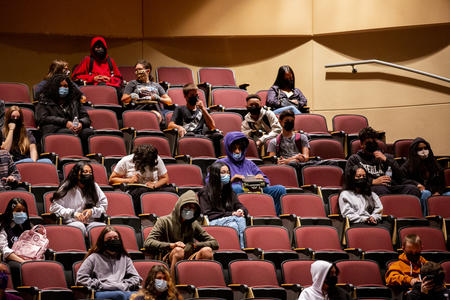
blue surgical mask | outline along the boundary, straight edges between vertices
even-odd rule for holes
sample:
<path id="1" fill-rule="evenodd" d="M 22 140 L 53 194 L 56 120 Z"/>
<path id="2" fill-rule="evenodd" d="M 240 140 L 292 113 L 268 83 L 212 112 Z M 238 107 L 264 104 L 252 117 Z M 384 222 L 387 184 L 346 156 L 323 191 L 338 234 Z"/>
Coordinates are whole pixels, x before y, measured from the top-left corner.
<path id="1" fill-rule="evenodd" d="M 167 290 L 167 281 L 162 279 L 155 279 L 155 289 L 159 292 L 163 292 Z"/>
<path id="2" fill-rule="evenodd" d="M 221 176 L 221 180 L 222 184 L 228 184 L 230 181 L 230 174 L 222 174 Z"/>
<path id="3" fill-rule="evenodd" d="M 235 160 L 239 160 L 241 158 L 242 154 L 242 152 L 238 152 L 240 153 L 233 153 L 232 156 Z"/>
<path id="4" fill-rule="evenodd" d="M 69 92 L 69 88 L 67 87 L 59 87 L 59 96 L 62 97 L 62 98 L 67 96 Z"/>
<path id="5" fill-rule="evenodd" d="M 20 225 L 24 223 L 28 218 L 27 214 L 24 212 L 13 212 L 13 219 L 14 223 L 18 224 Z"/>
<path id="6" fill-rule="evenodd" d="M 185 208 L 183 209 L 182 209 L 181 213 L 181 217 L 185 220 L 191 220 L 194 216 L 194 211 L 193 209 Z"/>

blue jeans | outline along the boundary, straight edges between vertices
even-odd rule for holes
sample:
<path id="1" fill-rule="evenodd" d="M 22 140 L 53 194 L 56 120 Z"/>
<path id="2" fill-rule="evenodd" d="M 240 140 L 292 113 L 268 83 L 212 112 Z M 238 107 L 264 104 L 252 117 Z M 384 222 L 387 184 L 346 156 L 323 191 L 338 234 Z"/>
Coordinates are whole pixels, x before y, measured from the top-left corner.
<path id="1" fill-rule="evenodd" d="M 51 160 L 46 158 L 42 159 L 38 159 L 36 162 L 40 163 L 44 163 L 53 164 Z M 14 163 L 16 164 L 28 162 L 35 162 L 30 158 L 24 158 L 26 159 L 19 160 Z"/>
<path id="2" fill-rule="evenodd" d="M 271 186 L 267 186 L 263 189 L 263 193 L 265 193 L 271 195 L 274 201 L 274 203 L 277 215 L 281 215 L 281 198 L 285 193 L 286 195 L 286 190 L 284 186 L 280 185 L 275 185 Z M 244 193 L 244 192 L 241 185 L 233 184 L 232 187 L 235 193 L 238 194 Z"/>
<path id="3" fill-rule="evenodd" d="M 116 291 L 101 291 L 95 292 L 95 298 L 99 299 L 103 299 L 122 300 L 128 300 L 133 293 L 135 293 L 136 292 L 126 291 L 122 291 L 118 290 Z"/>
<path id="4" fill-rule="evenodd" d="M 282 114 L 280 113 L 287 110 L 291 110 L 293 111 L 295 115 L 301 114 L 301 112 L 294 106 L 284 106 L 286 107 L 282 107 L 274 110 L 273 112 L 276 114 Z"/>
<path id="5" fill-rule="evenodd" d="M 239 235 L 240 243 L 240 247 L 244 249 L 244 245 L 243 234 L 246 227 L 246 221 L 245 217 L 230 216 L 228 217 L 224 217 L 210 221 L 208 225 L 215 226 L 222 226 L 231 227 L 237 230 L 237 231 Z"/>
<path id="6" fill-rule="evenodd" d="M 431 191 L 427 190 L 422 190 L 421 193 L 420 201 L 421 203 L 422 209 L 424 216 L 427 216 L 428 214 L 427 199 L 432 196 L 432 195 Z M 448 192 L 442 193 L 443 196 L 450 196 L 450 191 Z"/>

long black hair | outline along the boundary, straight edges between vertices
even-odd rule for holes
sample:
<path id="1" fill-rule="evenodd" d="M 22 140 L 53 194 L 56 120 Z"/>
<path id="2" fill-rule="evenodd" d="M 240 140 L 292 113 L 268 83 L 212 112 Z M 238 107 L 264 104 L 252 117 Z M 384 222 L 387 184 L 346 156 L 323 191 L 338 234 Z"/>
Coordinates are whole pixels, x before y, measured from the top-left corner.
<path id="1" fill-rule="evenodd" d="M 295 77 L 294 73 L 292 69 L 289 65 L 284 65 L 280 67 L 279 67 L 277 76 L 275 81 L 274 84 L 275 85 L 283 89 L 288 89 L 293 90 L 295 87 Z M 292 84 L 288 83 L 284 78 L 284 75 L 287 73 L 291 73 L 293 78 Z"/>
<path id="2" fill-rule="evenodd" d="M 65 180 L 62 183 L 51 199 L 52 202 L 59 199 L 65 197 L 68 191 L 76 187 L 79 182 L 79 177 L 82 173 L 84 166 L 89 166 L 93 172 L 93 169 L 89 162 L 84 161 L 80 161 L 75 164 Z M 96 206 L 99 200 L 94 179 L 85 184 L 82 190 L 83 196 L 85 196 L 87 201 L 84 209 L 88 209 Z"/>
<path id="3" fill-rule="evenodd" d="M 439 165 L 428 142 L 422 138 L 418 137 L 413 142 L 410 146 L 408 160 L 408 172 L 411 174 L 416 174 L 424 179 L 428 179 L 432 177 L 437 175 L 441 170 Z M 423 143 L 426 145 L 426 149 L 430 151 L 427 158 L 423 159 L 417 154 L 418 150 L 419 143 Z"/>
<path id="4" fill-rule="evenodd" d="M 148 144 L 142 144 L 138 146 L 137 146 L 133 153 L 133 158 L 132 160 L 135 165 L 135 170 L 140 172 L 143 175 L 145 172 L 145 168 L 148 167 L 152 169 L 157 165 L 158 161 L 158 152 L 157 148 L 152 145 Z"/>
<path id="5" fill-rule="evenodd" d="M 2 221 L 0 227 L 0 231 L 8 227 L 11 223 L 13 219 L 13 211 L 17 205 L 21 205 L 24 206 L 28 219 L 22 224 L 22 229 L 27 230 L 31 229 L 31 225 L 30 223 L 27 204 L 25 200 L 21 198 L 12 198 L 8 203 L 4 213 L 2 215 Z"/>
<path id="6" fill-rule="evenodd" d="M 231 181 L 227 184 L 222 184 L 220 170 L 223 166 L 227 166 L 229 170 L 229 166 L 219 160 L 208 167 L 209 173 L 209 180 L 207 186 L 207 191 L 210 199 L 212 200 L 214 207 L 223 208 L 228 211 L 232 211 L 233 209 L 231 201 L 232 197 L 231 196 L 232 190 L 231 185 Z"/>
<path id="7" fill-rule="evenodd" d="M 59 93 L 59 88 L 62 81 L 66 81 L 68 85 L 69 91 L 68 95 L 64 99 L 63 97 L 65 103 L 75 103 L 79 102 L 82 96 L 80 90 L 76 88 L 74 83 L 71 81 L 70 77 L 64 74 L 58 73 L 60 74 L 54 74 L 48 81 L 44 86 L 42 90 L 42 95 L 45 99 L 49 99 L 56 103 L 57 103 L 60 98 Z"/>
<path id="8" fill-rule="evenodd" d="M 123 241 L 120 233 L 117 229 L 112 226 L 107 225 L 100 233 L 95 243 L 88 252 L 86 256 L 85 255 L 85 259 L 90 255 L 93 253 L 98 253 L 102 254 L 107 250 L 106 247 L 104 239 L 107 233 L 112 231 L 117 233 L 120 241 L 121 241 L 121 247 L 118 253 L 116 254 L 119 256 L 124 255 L 129 256 L 129 255 L 123 244 Z"/>
<path id="9" fill-rule="evenodd" d="M 368 181 L 367 172 L 366 170 L 361 167 L 357 165 L 354 166 L 348 169 L 348 171 L 345 175 L 343 190 L 348 190 L 358 194 L 362 194 L 366 200 L 367 202 L 367 209 L 369 213 L 372 213 L 375 207 L 375 202 L 372 196 L 372 193 L 370 185 Z M 366 181 L 367 183 L 364 189 L 362 190 L 357 189 L 355 182 L 355 176 L 358 169 L 363 169 L 366 174 Z"/>

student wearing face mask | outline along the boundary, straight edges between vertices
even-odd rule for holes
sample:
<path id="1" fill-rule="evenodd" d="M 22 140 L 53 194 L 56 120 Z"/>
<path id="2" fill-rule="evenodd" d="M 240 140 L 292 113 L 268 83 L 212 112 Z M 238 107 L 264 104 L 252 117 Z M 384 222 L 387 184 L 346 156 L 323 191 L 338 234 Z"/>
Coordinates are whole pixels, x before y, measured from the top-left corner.
<path id="1" fill-rule="evenodd" d="M 355 166 L 348 170 L 345 177 L 344 189 L 339 193 L 339 206 L 342 216 L 348 218 L 352 224 L 364 224 L 375 225 L 381 222 L 383 206 L 377 194 L 371 191 L 365 169 Z"/>
<path id="2" fill-rule="evenodd" d="M 250 94 L 246 99 L 248 112 L 245 116 L 243 121 L 241 125 L 241 131 L 249 138 L 254 140 L 259 149 L 266 141 L 276 137 L 281 131 L 281 126 L 274 112 L 262 108 L 261 100 L 259 96 L 255 94 Z"/>
<path id="3" fill-rule="evenodd" d="M 88 137 L 94 133 L 90 127 L 91 123 L 89 116 L 84 107 L 80 102 L 82 95 L 68 76 L 61 74 L 55 74 L 47 83 L 44 87 L 41 94 L 40 100 L 36 107 L 35 115 L 37 124 L 40 128 L 43 136 L 54 133 L 61 133 L 78 135 L 82 143 L 84 153 L 88 154 Z M 79 120 L 78 125 L 73 123 L 75 117 Z"/>
<path id="4" fill-rule="evenodd" d="M 201 211 L 197 196 L 191 189 L 180 196 L 171 214 L 158 218 L 156 223 L 144 243 L 146 250 L 152 253 L 158 253 L 162 255 L 164 260 L 170 265 L 171 278 L 175 278 L 175 264 L 179 261 L 185 259 L 203 259 L 208 260 L 213 259 L 213 250 L 218 249 L 218 242 L 202 228 L 200 224 L 197 220 L 199 218 Z"/>
<path id="5" fill-rule="evenodd" d="M 80 83 L 83 85 L 106 85 L 111 86 L 117 89 L 119 95 L 122 83 L 122 76 L 115 62 L 108 54 L 108 48 L 106 42 L 103 37 L 94 37 L 91 41 L 90 51 L 91 51 L 90 56 L 86 56 L 75 69 L 71 78 L 76 82 Z"/>
<path id="6" fill-rule="evenodd" d="M 200 204 L 203 214 L 207 216 L 209 220 L 209 225 L 224 226 L 232 227 L 239 233 L 241 248 L 244 248 L 243 234 L 246 227 L 246 217 L 248 213 L 247 209 L 242 204 L 238 199 L 236 194 L 231 187 L 230 169 L 224 162 L 217 161 L 210 166 L 208 170 L 209 177 L 206 185 L 198 194 Z"/>
<path id="7" fill-rule="evenodd" d="M 298 300 L 348 300 L 352 299 L 351 295 L 341 288 L 336 286 L 339 273 L 339 270 L 336 265 L 322 260 L 318 260 L 311 264 L 311 273 L 313 284 L 309 287 L 304 289 L 299 296 Z"/>
<path id="8" fill-rule="evenodd" d="M 154 82 L 151 72 L 152 72 L 152 67 L 150 63 L 144 60 L 140 60 L 135 64 L 136 80 L 128 82 L 124 90 L 121 100 L 123 104 L 128 104 L 134 100 L 152 100 L 158 103 L 140 104 L 136 105 L 135 109 L 144 110 L 150 110 L 156 114 L 160 123 L 164 120 L 163 119 L 160 103 L 167 105 L 171 105 L 172 101 L 163 88 L 158 83 Z"/>
<path id="9" fill-rule="evenodd" d="M 359 137 L 362 150 L 350 156 L 347 162 L 345 171 L 346 175 L 352 167 L 356 166 L 361 167 L 366 171 L 366 175 L 373 191 L 379 196 L 387 194 L 409 194 L 420 198 L 420 193 L 418 188 L 414 185 L 408 183 L 403 172 L 398 165 L 393 156 L 382 152 L 378 147 L 377 139 L 378 134 L 371 126 L 363 129 L 359 132 Z M 392 173 L 392 177 L 386 174 L 390 169 Z"/>
<path id="10" fill-rule="evenodd" d="M 283 111 L 288 109 L 292 110 L 296 114 L 301 114 L 302 109 L 307 103 L 307 99 L 298 88 L 295 88 L 295 78 L 293 70 L 290 66 L 284 65 L 279 68 L 277 76 L 273 86 L 269 89 L 267 97 L 267 105 L 272 109 L 275 114 L 279 114 Z"/>
<path id="11" fill-rule="evenodd" d="M 147 144 L 143 144 L 138 146 L 134 149 L 133 154 L 123 157 L 116 165 L 109 179 L 110 184 L 127 184 L 127 191 L 129 192 L 133 199 L 136 215 L 141 214 L 140 195 L 146 192 L 161 191 L 177 193 L 175 189 L 170 183 L 168 173 L 163 161 L 158 155 L 158 151 L 153 145 Z"/>
<path id="12" fill-rule="evenodd" d="M 428 198 L 433 195 L 450 195 L 450 191 L 446 191 L 444 172 L 437 162 L 429 143 L 422 138 L 419 137 L 414 140 L 410 146 L 408 159 L 402 166 L 402 170 L 407 178 L 406 182 L 417 186 L 421 193 L 421 203 L 423 212 L 425 216 L 428 214 L 427 203 Z"/>
<path id="13" fill-rule="evenodd" d="M 414 234 L 410 234 L 403 239 L 402 244 L 403 253 L 399 255 L 399 260 L 391 264 L 385 274 L 386 284 L 389 287 L 399 289 L 403 291 L 409 290 L 414 284 L 423 280 L 420 274 L 421 267 L 428 261 L 421 256 L 422 244 L 420 237 Z"/>
<path id="14" fill-rule="evenodd" d="M 26 230 L 30 230 L 31 226 L 29 218 L 27 205 L 24 199 L 18 198 L 13 198 L 8 203 L 2 216 L 3 218 L 0 228 L 0 250 L 4 261 L 7 262 L 10 268 L 14 286 L 20 285 L 20 264 L 26 261 L 24 259 L 14 253 L 12 249 L 13 245 L 19 238 L 22 233 Z"/>
<path id="15" fill-rule="evenodd" d="M 132 295 L 130 300 L 181 300 L 183 299 L 176 289 L 175 284 L 171 277 L 167 268 L 163 265 L 154 265 L 150 270 L 141 288 L 138 293 Z"/>
<path id="16" fill-rule="evenodd" d="M 76 283 L 95 290 L 95 299 L 103 299 L 124 300 L 129 299 L 133 292 L 138 289 L 142 280 L 135 268 L 132 261 L 124 247 L 120 234 L 113 226 L 106 226 L 101 232 L 95 244 L 89 251 L 81 265 L 77 273 Z"/>
<path id="17" fill-rule="evenodd" d="M 81 229 L 85 236 L 90 228 L 100 225 L 104 225 L 104 223 L 97 221 L 106 213 L 107 205 L 107 198 L 103 192 L 94 180 L 92 168 L 88 162 L 80 161 L 74 166 L 58 189 L 53 195 L 51 201 L 52 203 L 49 210 L 57 216 L 63 218 L 63 223 Z"/>
<path id="18" fill-rule="evenodd" d="M 7 112 L 5 118 L 5 124 L 3 130 L 3 135 L 5 138 L 0 148 L 7 150 L 11 155 L 13 160 L 16 164 L 24 162 L 30 162 L 53 163 L 48 159 L 38 159 L 38 154 L 36 146 L 36 141 L 31 131 L 28 131 L 25 126 L 24 121 L 23 113 L 21 108 L 17 106 L 11 106 Z"/>

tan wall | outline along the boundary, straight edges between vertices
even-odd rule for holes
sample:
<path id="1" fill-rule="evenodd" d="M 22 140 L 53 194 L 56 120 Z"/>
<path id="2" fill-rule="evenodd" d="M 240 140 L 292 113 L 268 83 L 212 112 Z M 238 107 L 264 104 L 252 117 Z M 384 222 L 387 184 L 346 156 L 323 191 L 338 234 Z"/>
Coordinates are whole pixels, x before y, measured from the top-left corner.
<path id="1" fill-rule="evenodd" d="M 87 54 L 91 37 L 99 32 L 108 37 L 109 52 L 119 65 L 132 65 L 137 59 L 146 58 L 155 66 L 190 66 L 195 73 L 201 66 L 223 66 L 233 68 L 239 83 L 250 83 L 249 92 L 270 88 L 279 65 L 290 64 L 295 72 L 297 86 L 305 93 L 313 112 L 326 115 L 331 130 L 331 116 L 341 113 L 359 113 L 367 116 L 371 125 L 387 132 L 388 143 L 403 138 L 425 137 L 431 142 L 436 154 L 450 154 L 450 84 L 400 70 L 374 65 L 358 66 L 358 74 L 352 74 L 349 67 L 325 69 L 325 64 L 375 58 L 450 77 L 450 49 L 449 45 L 450 11 L 448 1 L 425 1 L 429 9 L 425 15 L 422 1 L 386 1 L 389 5 L 379 6 L 380 1 L 331 1 L 313 0 L 276 2 L 263 0 L 235 1 L 171 1 L 171 7 L 178 7 L 169 14 L 156 14 L 155 11 L 167 11 L 167 2 L 136 0 L 129 2 L 112 1 L 112 9 L 100 17 L 91 12 L 78 16 L 75 4 L 68 4 L 68 15 L 64 18 L 38 14 L 54 7 L 46 0 L 38 5 L 33 2 L 10 1 L 6 4 L 13 13 L 7 15 L 2 8 L 0 15 L 0 56 L 9 58 L 0 60 L 0 81 L 18 81 L 32 85 L 40 81 L 46 72 L 50 61 L 56 58 L 64 58 L 72 64 L 77 63 Z M 19 17 L 18 9 L 27 8 L 33 10 Z M 77 18 L 83 21 L 75 27 L 73 20 Z M 141 22 L 142 6 L 145 13 Z M 112 20 L 121 20 L 120 25 Z M 214 15 L 218 10 L 222 14 Z"/>

